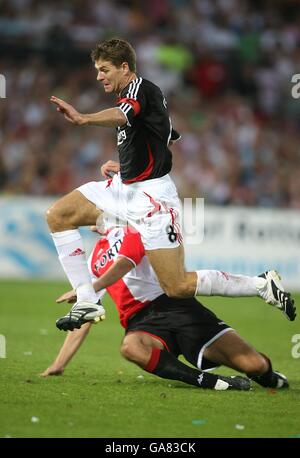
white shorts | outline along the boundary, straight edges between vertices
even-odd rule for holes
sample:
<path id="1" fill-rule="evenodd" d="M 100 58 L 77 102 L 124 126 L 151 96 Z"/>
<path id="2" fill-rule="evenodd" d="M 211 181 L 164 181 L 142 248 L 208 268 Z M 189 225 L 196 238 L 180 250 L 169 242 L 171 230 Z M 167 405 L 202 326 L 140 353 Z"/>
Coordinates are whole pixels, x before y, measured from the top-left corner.
<path id="1" fill-rule="evenodd" d="M 116 174 L 111 180 L 96 182 L 89 182 L 77 188 L 86 198 L 97 206 L 101 210 L 115 218 L 120 219 L 124 224 L 128 224 L 136 229 L 141 235 L 145 249 L 149 250 L 178 247 L 182 242 L 182 238 L 180 225 L 181 217 L 181 205 L 175 185 L 169 175 L 160 178 L 129 184 L 125 184 L 121 182 L 120 174 Z"/>

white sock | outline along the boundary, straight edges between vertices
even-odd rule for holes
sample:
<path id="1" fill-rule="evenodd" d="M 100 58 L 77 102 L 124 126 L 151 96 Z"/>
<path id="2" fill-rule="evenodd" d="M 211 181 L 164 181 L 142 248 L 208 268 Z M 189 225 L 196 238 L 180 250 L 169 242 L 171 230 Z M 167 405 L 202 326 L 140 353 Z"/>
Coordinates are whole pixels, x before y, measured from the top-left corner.
<path id="1" fill-rule="evenodd" d="M 214 295 L 235 297 L 240 296 L 257 296 L 258 294 L 257 286 L 258 280 L 264 280 L 257 277 L 252 277 L 241 275 L 234 275 L 215 270 L 200 270 L 196 272 L 198 277 L 196 295 L 209 296 L 216 296 Z"/>
<path id="2" fill-rule="evenodd" d="M 77 301 L 85 301 L 97 303 L 97 297 L 93 288 L 85 254 L 82 238 L 78 229 L 73 230 L 69 230 L 61 232 L 51 233 L 52 237 L 58 253 L 60 262 L 73 288 L 77 293 Z"/>

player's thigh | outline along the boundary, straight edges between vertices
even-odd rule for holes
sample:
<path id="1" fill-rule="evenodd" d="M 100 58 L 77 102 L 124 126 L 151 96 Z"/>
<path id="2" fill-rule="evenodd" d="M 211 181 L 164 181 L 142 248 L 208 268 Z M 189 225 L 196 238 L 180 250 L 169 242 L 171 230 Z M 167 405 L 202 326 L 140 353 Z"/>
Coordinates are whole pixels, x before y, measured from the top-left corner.
<path id="1" fill-rule="evenodd" d="M 62 230 L 61 231 L 80 226 L 95 225 L 98 218 L 102 212 L 80 192 L 77 190 L 73 190 L 73 191 L 60 199 L 50 207 L 47 213 L 47 221 L 52 231 Z"/>
<path id="2" fill-rule="evenodd" d="M 206 348 L 208 348 L 224 334 L 230 332 L 231 328 L 224 322 L 219 319 L 215 314 L 200 303 L 194 298 L 188 298 L 172 302 L 175 306 L 176 302 L 178 305 L 170 317 L 170 323 L 172 330 L 176 336 L 176 341 L 179 348 L 179 353 L 183 355 L 187 361 L 202 370 L 218 366 L 218 359 L 219 355 L 216 355 L 215 361 L 210 361 L 206 358 L 204 353 Z"/>
<path id="3" fill-rule="evenodd" d="M 79 187 L 78 190 L 91 202 L 99 209 L 108 214 L 111 218 L 115 217 L 116 221 L 121 220 L 125 224 L 128 220 L 126 212 L 127 207 L 126 204 L 126 195 L 124 186 L 121 181 L 120 176 L 116 174 L 112 180 L 108 180 L 96 182 L 89 182 Z"/>
<path id="4" fill-rule="evenodd" d="M 254 347 L 253 347 L 238 335 L 235 330 L 230 330 L 220 337 L 204 350 L 204 357 L 209 360 L 217 363 L 221 365 L 225 365 L 241 372 L 250 373 L 263 371 L 266 364 L 265 360 L 261 354 L 256 351 Z"/>
<path id="5" fill-rule="evenodd" d="M 161 286 L 168 296 L 180 298 L 190 296 L 194 296 L 197 284 L 197 277 L 195 272 L 186 272 L 184 266 L 184 250 L 182 244 L 177 247 L 168 249 L 146 250 L 146 254 L 157 276 Z"/>

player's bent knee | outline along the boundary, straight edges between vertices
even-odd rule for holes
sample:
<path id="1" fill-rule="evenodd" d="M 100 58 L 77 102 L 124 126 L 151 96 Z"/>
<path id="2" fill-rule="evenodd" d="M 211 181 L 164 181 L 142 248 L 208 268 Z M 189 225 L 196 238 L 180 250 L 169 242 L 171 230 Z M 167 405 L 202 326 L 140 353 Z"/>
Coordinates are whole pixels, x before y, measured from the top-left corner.
<path id="1" fill-rule="evenodd" d="M 49 227 L 52 232 L 58 231 L 57 227 L 59 224 L 59 217 L 56 211 L 54 206 L 51 206 L 46 212 L 46 220 Z"/>
<path id="2" fill-rule="evenodd" d="M 240 365 L 242 365 L 241 370 L 245 373 L 249 375 L 260 375 L 266 372 L 268 368 L 268 363 L 262 355 L 258 354 L 256 355 L 252 355 L 244 358 Z"/>
<path id="3" fill-rule="evenodd" d="M 121 355 L 127 360 L 131 362 L 136 364 L 142 368 L 145 368 L 151 356 L 151 348 L 140 345 L 136 342 L 128 342 L 124 341 L 122 345 L 120 351 L 121 351 Z"/>
<path id="4" fill-rule="evenodd" d="M 75 212 L 75 208 L 73 212 L 71 207 L 63 204 L 63 203 L 59 201 L 51 206 L 46 212 L 46 220 L 51 231 L 52 232 L 57 232 L 68 229 L 74 229 L 73 219 Z"/>
<path id="5" fill-rule="evenodd" d="M 258 355 L 253 362 L 252 372 L 251 373 L 255 374 L 260 375 L 264 374 L 268 369 L 269 367 L 269 363 L 262 355 Z"/>
<path id="6" fill-rule="evenodd" d="M 134 345 L 132 343 L 128 342 L 124 342 L 121 347 L 120 351 L 122 356 L 126 359 L 130 361 L 135 361 L 136 359 L 136 349 Z"/>

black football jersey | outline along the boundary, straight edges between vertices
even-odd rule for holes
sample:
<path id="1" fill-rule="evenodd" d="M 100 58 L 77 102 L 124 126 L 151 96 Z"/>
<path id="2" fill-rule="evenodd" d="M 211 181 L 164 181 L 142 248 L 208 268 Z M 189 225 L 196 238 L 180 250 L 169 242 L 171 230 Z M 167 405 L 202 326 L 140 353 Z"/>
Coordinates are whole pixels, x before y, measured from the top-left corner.
<path id="1" fill-rule="evenodd" d="M 117 101 L 117 105 L 122 111 L 127 119 L 127 123 L 123 126 L 117 128 L 118 142 L 118 149 L 122 182 L 129 183 L 162 177 L 170 171 L 172 166 L 172 155 L 168 147 L 170 140 L 175 141 L 180 138 L 179 134 L 173 129 L 169 115 L 166 100 L 159 87 L 151 82 L 140 77 L 138 77 L 127 85 L 122 91 Z"/>

